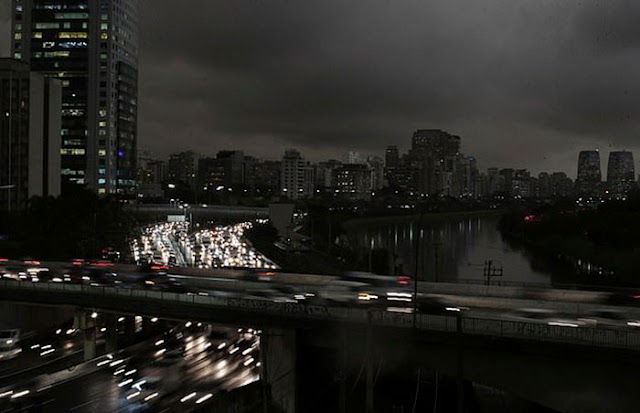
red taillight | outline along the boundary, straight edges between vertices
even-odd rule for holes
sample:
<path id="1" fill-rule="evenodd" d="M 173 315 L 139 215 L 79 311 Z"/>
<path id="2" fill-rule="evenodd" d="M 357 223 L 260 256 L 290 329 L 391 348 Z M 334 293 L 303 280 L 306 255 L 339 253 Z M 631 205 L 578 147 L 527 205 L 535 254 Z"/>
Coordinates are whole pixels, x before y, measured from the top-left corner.
<path id="1" fill-rule="evenodd" d="M 90 264 L 93 266 L 100 267 L 113 267 L 114 265 L 113 263 L 97 262 L 98 263 L 94 263 Z"/>
<path id="2" fill-rule="evenodd" d="M 160 265 L 153 265 L 149 268 L 152 270 L 167 270 L 169 268 L 168 266 Z"/>
<path id="3" fill-rule="evenodd" d="M 0 262 L 8 262 L 9 260 L 10 259 L 4 258 L 0 258 Z"/>
<path id="4" fill-rule="evenodd" d="M 405 286 L 409 285 L 410 281 L 410 277 L 408 276 L 399 276 L 397 280 L 397 284 L 403 286 Z"/>

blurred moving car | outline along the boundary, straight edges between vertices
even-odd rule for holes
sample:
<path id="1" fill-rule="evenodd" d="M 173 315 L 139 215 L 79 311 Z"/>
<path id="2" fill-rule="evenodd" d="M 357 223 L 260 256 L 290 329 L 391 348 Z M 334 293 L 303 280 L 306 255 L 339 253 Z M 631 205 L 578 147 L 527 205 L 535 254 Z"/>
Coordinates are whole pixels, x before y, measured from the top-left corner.
<path id="1" fill-rule="evenodd" d="M 640 320 L 634 320 L 626 313 L 620 310 L 612 309 L 596 309 L 588 312 L 583 316 L 578 319 L 581 322 L 590 327 L 597 327 L 601 326 L 606 327 L 615 327 L 622 328 L 633 327 L 635 328 L 640 327 Z"/>
<path id="2" fill-rule="evenodd" d="M 538 308 L 522 308 L 514 310 L 503 315 L 502 318 L 511 321 L 545 324 L 550 326 L 573 327 L 579 327 L 586 324 L 576 318 L 568 317 L 550 309 Z"/>
<path id="3" fill-rule="evenodd" d="M 380 298 L 370 290 L 369 284 L 362 282 L 337 280 L 330 283 L 318 291 L 317 297 L 318 301 L 342 305 L 355 304 L 366 301 L 370 302 Z"/>
<path id="4" fill-rule="evenodd" d="M 467 308 L 460 307 L 453 304 L 441 297 L 433 296 L 422 296 L 418 295 L 417 304 L 416 306 L 419 313 L 429 314 L 436 315 L 449 315 L 460 312 Z"/>

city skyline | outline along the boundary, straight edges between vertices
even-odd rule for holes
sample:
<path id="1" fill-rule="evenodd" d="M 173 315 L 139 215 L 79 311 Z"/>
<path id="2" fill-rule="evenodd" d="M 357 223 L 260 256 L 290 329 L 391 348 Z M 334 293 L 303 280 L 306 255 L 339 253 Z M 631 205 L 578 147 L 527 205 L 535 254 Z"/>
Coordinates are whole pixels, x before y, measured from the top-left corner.
<path id="1" fill-rule="evenodd" d="M 195 150 L 212 153 L 221 148 L 259 149 L 266 157 L 277 158 L 280 147 L 297 147 L 312 161 L 333 158 L 351 149 L 364 153 L 382 154 L 387 144 L 396 144 L 403 151 L 409 148 L 405 136 L 417 128 L 440 128 L 466 139 L 465 153 L 475 154 L 482 168 L 499 165 L 527 168 L 532 171 L 561 170 L 575 178 L 577 152 L 587 148 L 598 148 L 602 151 L 638 151 L 635 101 L 639 89 L 633 76 L 639 64 L 632 47 L 638 39 L 633 28 L 640 6 L 615 2 L 600 15 L 596 5 L 541 5 L 516 1 L 508 6 L 491 1 L 481 6 L 465 6 L 465 16 L 460 16 L 460 2 L 410 3 L 391 7 L 385 2 L 373 2 L 363 14 L 358 4 L 327 3 L 301 6 L 285 3 L 212 4 L 204 2 L 174 11 L 170 2 L 141 3 L 141 71 L 140 144 L 163 156 L 187 146 Z M 309 19 L 332 20 L 333 32 Z M 4 44 L 0 52 L 7 55 L 7 33 L 2 33 Z M 403 31 L 391 30 L 399 20 L 405 22 Z M 364 45 L 377 42 L 376 52 Z M 429 61 L 428 70 L 415 70 Z M 561 31 L 556 22 L 567 21 Z M 541 68 L 540 58 L 550 63 Z M 495 21 L 511 22 L 496 26 Z M 7 21 L 6 10 L 0 20 Z"/>

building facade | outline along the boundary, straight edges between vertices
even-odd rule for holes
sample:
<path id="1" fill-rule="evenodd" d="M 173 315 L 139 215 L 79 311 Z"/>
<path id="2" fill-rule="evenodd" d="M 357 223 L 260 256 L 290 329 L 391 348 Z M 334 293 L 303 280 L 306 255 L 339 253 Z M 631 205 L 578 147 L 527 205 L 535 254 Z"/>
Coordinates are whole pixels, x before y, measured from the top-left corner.
<path id="1" fill-rule="evenodd" d="M 169 184 L 181 184 L 193 189 L 195 189 L 196 179 L 196 174 L 197 156 L 192 150 L 170 155 L 167 166 L 167 180 Z"/>
<path id="2" fill-rule="evenodd" d="M 348 164 L 334 170 L 336 194 L 342 199 L 351 201 L 364 200 L 370 200 L 373 188 L 374 178 L 372 169 L 368 165 L 362 164 Z"/>
<path id="3" fill-rule="evenodd" d="M 624 197 L 635 185 L 635 173 L 633 153 L 628 151 L 614 151 L 609 153 L 609 159 L 607 171 L 607 187 L 610 196 L 619 197 Z"/>
<path id="4" fill-rule="evenodd" d="M 294 149 L 288 149 L 285 153 L 282 159 L 281 166 L 281 176 L 280 183 L 281 187 L 280 194 L 290 199 L 294 200 L 306 198 L 312 195 L 315 182 L 315 177 L 313 171 L 313 167 L 305 161 L 300 152 Z"/>
<path id="5" fill-rule="evenodd" d="M 593 196 L 598 195 L 602 179 L 599 151 L 595 150 L 588 150 L 579 152 L 577 177 L 576 178 L 576 189 L 579 194 Z"/>
<path id="6" fill-rule="evenodd" d="M 62 99 L 61 158 L 63 179 L 85 185 L 101 194 L 134 194 L 136 185 L 138 89 L 138 0 L 12 0 L 12 52 L 14 57 L 26 61 L 32 69 L 47 77 L 60 79 L 62 83 Z"/>
<path id="7" fill-rule="evenodd" d="M 27 207 L 29 198 L 36 196 L 56 196 L 60 194 L 60 162 L 61 98 L 62 90 L 60 82 L 30 71 L 28 64 L 14 59 L 0 59 L 0 210 L 19 210 Z"/>
<path id="8" fill-rule="evenodd" d="M 419 170 L 417 186 L 418 192 L 434 196 L 443 196 L 456 197 L 460 196 L 460 189 L 458 171 L 461 141 L 460 137 L 452 135 L 444 131 L 435 129 L 421 129 L 415 131 L 412 137 L 412 144 L 408 157 L 413 166 Z"/>

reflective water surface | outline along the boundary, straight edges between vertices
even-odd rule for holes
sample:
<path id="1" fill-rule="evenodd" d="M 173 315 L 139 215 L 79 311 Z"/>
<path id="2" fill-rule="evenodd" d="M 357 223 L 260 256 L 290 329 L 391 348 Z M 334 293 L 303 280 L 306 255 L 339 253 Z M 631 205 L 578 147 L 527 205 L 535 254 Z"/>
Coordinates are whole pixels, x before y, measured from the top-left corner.
<path id="1" fill-rule="evenodd" d="M 420 279 L 444 282 L 485 281 L 487 273 L 493 274 L 492 283 L 531 283 L 550 284 L 551 274 L 532 268 L 532 259 L 521 250 L 516 250 L 503 241 L 497 227 L 500 216 L 488 216 L 424 223 L 419 230 L 416 223 L 369 225 L 357 228 L 351 235 L 352 240 L 360 247 L 384 248 L 389 250 L 391 255 L 395 255 L 395 265 L 399 272 L 413 275 L 417 263 Z"/>

